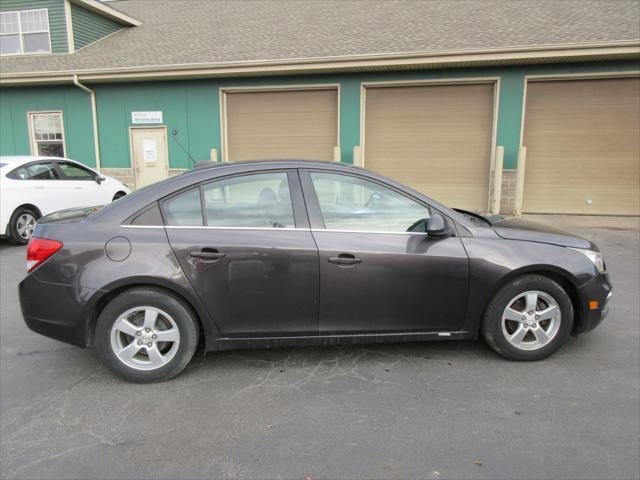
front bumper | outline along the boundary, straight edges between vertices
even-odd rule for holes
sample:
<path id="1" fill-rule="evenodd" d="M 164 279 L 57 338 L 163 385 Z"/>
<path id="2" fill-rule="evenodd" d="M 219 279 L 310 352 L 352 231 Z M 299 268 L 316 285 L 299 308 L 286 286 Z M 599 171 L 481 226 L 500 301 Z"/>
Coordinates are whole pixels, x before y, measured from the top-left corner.
<path id="1" fill-rule="evenodd" d="M 22 314 L 26 324 L 31 330 L 48 337 L 67 343 L 83 347 L 87 345 L 87 328 L 89 324 L 90 311 L 90 301 L 96 298 L 99 291 L 85 288 L 39 281 L 34 275 L 28 275 L 19 285 L 19 298 Z"/>
<path id="2" fill-rule="evenodd" d="M 592 330 L 599 325 L 602 320 L 608 315 L 609 309 L 609 302 L 612 296 L 612 287 L 607 272 L 599 275 L 579 288 L 579 295 L 581 310 L 580 320 L 576 327 L 576 333 L 584 333 Z M 592 309 L 589 304 L 594 301 L 598 303 L 598 307 Z"/>

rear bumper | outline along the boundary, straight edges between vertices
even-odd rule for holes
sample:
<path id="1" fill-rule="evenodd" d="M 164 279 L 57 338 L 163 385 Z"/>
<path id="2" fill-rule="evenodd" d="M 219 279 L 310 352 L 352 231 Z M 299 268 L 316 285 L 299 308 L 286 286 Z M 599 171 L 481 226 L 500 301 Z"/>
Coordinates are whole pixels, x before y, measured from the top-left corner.
<path id="1" fill-rule="evenodd" d="M 19 298 L 22 314 L 26 324 L 32 331 L 63 342 L 83 347 L 87 346 L 87 327 L 89 323 L 89 302 L 100 291 L 86 288 L 43 282 L 36 279 L 34 275 L 28 275 L 19 285 Z"/>
<path id="2" fill-rule="evenodd" d="M 581 320 L 578 324 L 576 329 L 576 333 L 584 333 L 592 330 L 599 325 L 604 318 L 608 315 L 609 307 L 609 302 L 612 296 L 612 287 L 610 283 L 608 274 L 604 273 L 599 275 L 581 287 L 579 290 L 582 313 Z M 590 309 L 590 302 L 598 301 L 598 308 Z"/>

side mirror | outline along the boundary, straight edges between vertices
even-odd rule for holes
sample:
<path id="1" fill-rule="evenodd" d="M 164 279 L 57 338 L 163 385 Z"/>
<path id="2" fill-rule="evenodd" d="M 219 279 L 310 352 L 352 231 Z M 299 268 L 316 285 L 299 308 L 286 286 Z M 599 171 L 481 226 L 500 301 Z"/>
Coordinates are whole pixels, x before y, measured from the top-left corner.
<path id="1" fill-rule="evenodd" d="M 101 184 L 105 179 L 104 177 L 98 174 L 95 177 L 95 179 L 96 183 Z"/>
<path id="2" fill-rule="evenodd" d="M 439 213 L 435 212 L 431 216 L 427 228 L 427 233 L 430 238 L 438 238 L 447 237 L 451 235 L 451 230 L 447 221 L 444 216 Z"/>

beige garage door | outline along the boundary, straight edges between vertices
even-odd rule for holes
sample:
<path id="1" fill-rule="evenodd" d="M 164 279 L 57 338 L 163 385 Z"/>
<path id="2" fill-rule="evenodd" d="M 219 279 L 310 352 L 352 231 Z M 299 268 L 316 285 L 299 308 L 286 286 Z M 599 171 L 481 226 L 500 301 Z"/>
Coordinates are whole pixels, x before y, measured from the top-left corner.
<path id="1" fill-rule="evenodd" d="M 603 214 L 640 214 L 640 78 L 529 82 L 527 88 L 523 143 L 527 149 L 523 211 L 535 213 Z"/>
<path id="2" fill-rule="evenodd" d="M 474 210 L 487 211 L 491 157 L 494 94 L 494 84 L 446 85 L 397 87 L 370 87 L 366 89 L 364 166 L 406 184 L 449 206 Z"/>
<path id="3" fill-rule="evenodd" d="M 238 92 L 226 92 L 227 140 L 227 161 L 266 159 L 313 159 L 331 161 L 333 157 L 333 149 L 338 143 L 337 137 L 338 123 L 338 98 L 336 89 L 321 90 Z"/>

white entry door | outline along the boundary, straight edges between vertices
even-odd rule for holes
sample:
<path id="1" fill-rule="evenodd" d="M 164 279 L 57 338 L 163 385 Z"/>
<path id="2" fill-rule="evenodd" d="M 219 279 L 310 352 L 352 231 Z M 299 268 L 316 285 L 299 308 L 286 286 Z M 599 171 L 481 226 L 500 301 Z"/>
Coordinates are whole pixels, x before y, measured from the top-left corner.
<path id="1" fill-rule="evenodd" d="M 167 133 L 165 127 L 153 127 L 151 128 L 131 128 L 130 138 L 133 167 L 135 171 L 136 185 L 137 189 L 164 179 L 168 177 Z"/>

